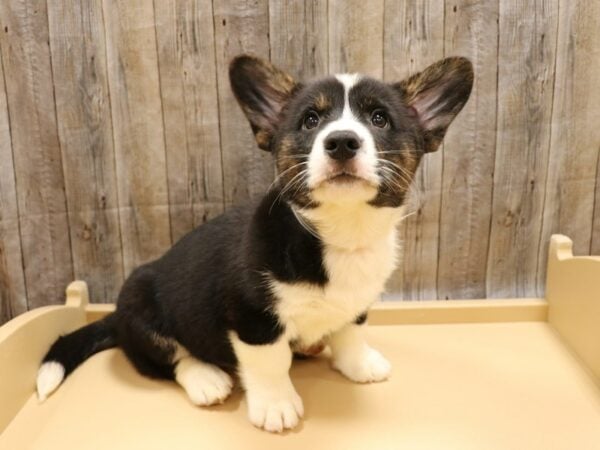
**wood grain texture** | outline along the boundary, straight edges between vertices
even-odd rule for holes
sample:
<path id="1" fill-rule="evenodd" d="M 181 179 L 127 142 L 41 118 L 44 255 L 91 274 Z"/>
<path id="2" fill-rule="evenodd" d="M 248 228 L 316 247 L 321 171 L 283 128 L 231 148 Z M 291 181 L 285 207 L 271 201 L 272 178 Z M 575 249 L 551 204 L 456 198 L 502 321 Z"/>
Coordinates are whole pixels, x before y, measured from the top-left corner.
<path id="1" fill-rule="evenodd" d="M 21 244 L 19 229 L 18 211 L 10 130 L 2 57 L 0 52 L 0 324 L 27 310 L 27 300 L 22 261 Z"/>
<path id="2" fill-rule="evenodd" d="M 185 1 L 181 0 L 154 1 L 160 74 L 161 96 L 164 113 L 171 235 L 172 241 L 176 241 L 191 229 L 223 212 L 223 179 L 221 159 L 215 57 L 212 4 L 204 0 Z"/>
<path id="3" fill-rule="evenodd" d="M 445 56 L 467 56 L 472 62 L 477 76 L 469 101 L 449 129 L 444 141 L 442 195 L 441 199 L 438 286 L 438 299 L 469 298 L 484 298 L 486 294 L 486 266 L 488 254 L 496 139 L 497 74 L 498 1 L 447 0 L 445 10 Z"/>
<path id="4" fill-rule="evenodd" d="M 57 129 L 50 55 L 46 2 L 41 0 L 12 0 L 0 2 L 0 43 L 7 93 L 13 152 L 23 260 L 29 308 L 63 302 L 65 286 L 73 279 L 73 274 L 60 147 Z"/>
<path id="5" fill-rule="evenodd" d="M 442 171 L 442 150 L 439 151 L 425 156 L 416 174 L 407 212 L 408 216 L 399 228 L 399 236 L 402 243 L 401 263 L 388 284 L 388 291 L 400 293 L 404 299 L 437 299 L 438 245 Z M 423 69 L 443 57 L 444 33 L 444 0 L 430 0 L 422 2 L 385 2 L 384 79 L 390 82 L 395 82 Z"/>
<path id="6" fill-rule="evenodd" d="M 487 294 L 491 297 L 516 297 L 537 296 L 541 294 L 537 281 L 538 255 L 542 222 L 544 192 L 549 155 L 551 111 L 554 80 L 555 49 L 558 18 L 558 4 L 554 1 L 523 2 L 503 0 L 500 4 L 499 19 L 499 49 L 497 142 L 493 194 L 492 217 L 487 273 Z"/>
<path id="7" fill-rule="evenodd" d="M 125 274 L 129 273 L 134 267 L 157 257 L 167 250 L 171 242 L 170 233 L 164 133 L 159 81 L 157 49 L 154 22 L 153 0 L 103 0 L 103 9 L 106 31 L 109 90 L 111 102 L 121 232 Z"/>
<path id="8" fill-rule="evenodd" d="M 248 123 L 231 92 L 228 73 L 229 63 L 233 57 L 241 53 L 250 53 L 263 58 L 269 58 L 269 23 L 268 0 L 224 0 L 213 2 L 216 50 L 216 63 L 218 90 L 221 145 L 223 168 L 224 195 L 226 207 L 234 204 L 238 204 L 261 195 L 265 192 L 274 177 L 274 166 L 270 153 L 260 150 L 257 146 Z"/>
<path id="9" fill-rule="evenodd" d="M 123 261 L 119 223 L 117 193 L 111 114 L 108 89 L 104 28 L 101 0 L 93 0 L 83 4 L 77 0 L 57 0 L 48 3 L 49 28 L 58 125 L 65 182 L 75 278 L 87 280 L 92 298 L 99 302 L 111 302 L 115 300 L 123 280 Z"/>
<path id="10" fill-rule="evenodd" d="M 331 73 L 357 72 L 381 78 L 383 74 L 384 0 L 372 0 L 367 2 L 362 0 L 329 0 L 328 8 L 329 62 L 329 69 Z"/>
<path id="11" fill-rule="evenodd" d="M 538 284 L 542 286 L 545 282 L 548 247 L 551 235 L 557 233 L 578 237 L 574 239 L 574 253 L 579 254 L 588 254 L 592 248 L 595 191 L 598 183 L 598 163 L 600 144 L 600 128 L 597 115 L 593 113 L 581 113 L 585 111 L 594 111 L 600 104 L 600 86 L 597 81 L 600 70 L 600 31 L 597 20 L 600 15 L 600 2 L 560 2 L 554 94 L 552 114 L 550 152 L 545 189 L 542 232 L 539 238 L 540 246 L 538 254 Z"/>
<path id="12" fill-rule="evenodd" d="M 293 76 L 300 80 L 307 80 L 314 77 L 328 75 L 327 0 L 295 0 L 289 1 L 269 0 L 269 14 L 271 61 L 287 71 Z"/>

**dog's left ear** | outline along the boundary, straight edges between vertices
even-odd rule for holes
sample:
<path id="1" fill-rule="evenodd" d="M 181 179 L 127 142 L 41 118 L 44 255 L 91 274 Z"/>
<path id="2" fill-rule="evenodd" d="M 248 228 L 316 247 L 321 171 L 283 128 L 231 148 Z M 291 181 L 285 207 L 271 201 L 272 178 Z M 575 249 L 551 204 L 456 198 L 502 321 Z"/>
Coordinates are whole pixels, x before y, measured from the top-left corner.
<path id="1" fill-rule="evenodd" d="M 248 55 L 240 55 L 231 62 L 229 70 L 230 83 L 234 94 L 250 123 L 259 147 L 264 150 L 269 150 L 272 137 L 279 123 L 280 113 L 284 106 L 291 98 L 298 86 L 291 76 L 271 64 L 256 57 Z"/>
<path id="2" fill-rule="evenodd" d="M 424 132 L 425 142 L 425 152 L 431 152 L 437 150 L 450 124 L 466 103 L 472 90 L 474 74 L 472 64 L 468 59 L 461 57 L 450 57 L 432 64 L 423 71 L 408 78 L 394 85 L 401 93 L 405 103 L 415 111 Z"/>

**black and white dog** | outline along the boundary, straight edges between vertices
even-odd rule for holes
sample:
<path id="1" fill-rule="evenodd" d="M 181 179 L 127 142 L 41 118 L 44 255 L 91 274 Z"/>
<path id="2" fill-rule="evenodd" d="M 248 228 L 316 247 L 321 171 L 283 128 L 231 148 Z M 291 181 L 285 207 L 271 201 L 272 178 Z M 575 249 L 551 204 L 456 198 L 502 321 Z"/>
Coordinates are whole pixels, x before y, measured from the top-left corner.
<path id="1" fill-rule="evenodd" d="M 333 367 L 350 379 L 360 383 L 383 381 L 390 375 L 390 363 L 364 341 L 363 330 L 369 306 L 378 299 L 396 264 L 397 243 L 396 226 L 402 218 L 407 192 L 422 155 L 437 150 L 448 127 L 469 98 L 473 81 L 472 63 L 463 58 L 445 58 L 408 79 L 390 85 L 355 73 L 338 75 L 303 84 L 266 62 L 246 55 L 237 57 L 230 65 L 230 84 L 250 123 L 259 147 L 274 154 L 278 173 L 277 180 L 261 201 L 231 209 L 186 235 L 162 257 L 133 271 L 120 292 L 116 312 L 57 340 L 46 355 L 37 377 L 37 393 L 42 401 L 83 361 L 98 351 L 120 346 L 141 374 L 178 381 L 195 405 L 222 403 L 232 390 L 232 375 L 237 374 L 246 392 L 249 419 L 254 425 L 275 432 L 294 427 L 303 413 L 303 405 L 288 375 L 293 353 L 317 354 L 326 344 L 330 347 Z"/>

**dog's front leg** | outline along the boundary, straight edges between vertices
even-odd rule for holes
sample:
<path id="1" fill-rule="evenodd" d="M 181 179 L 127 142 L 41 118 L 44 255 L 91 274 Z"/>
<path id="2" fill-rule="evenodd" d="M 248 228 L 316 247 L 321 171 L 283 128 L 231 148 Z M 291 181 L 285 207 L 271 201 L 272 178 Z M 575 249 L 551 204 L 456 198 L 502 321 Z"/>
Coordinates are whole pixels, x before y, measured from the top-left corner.
<path id="1" fill-rule="evenodd" d="M 332 366 L 352 381 L 363 383 L 383 381 L 389 377 L 391 370 L 391 365 L 379 352 L 368 345 L 364 337 L 364 331 L 365 325 L 361 325 L 353 323 L 348 325 L 331 335 L 329 342 L 332 353 Z"/>
<path id="2" fill-rule="evenodd" d="M 288 342 L 283 335 L 274 343 L 261 345 L 251 345 L 244 342 L 234 333 L 232 333 L 231 340 L 238 362 L 238 372 L 246 393 L 246 398 L 249 418 L 252 424 L 271 432 L 279 432 L 296 426 L 303 414 L 303 404 L 292 383 L 289 374 L 292 358 L 292 353 Z"/>

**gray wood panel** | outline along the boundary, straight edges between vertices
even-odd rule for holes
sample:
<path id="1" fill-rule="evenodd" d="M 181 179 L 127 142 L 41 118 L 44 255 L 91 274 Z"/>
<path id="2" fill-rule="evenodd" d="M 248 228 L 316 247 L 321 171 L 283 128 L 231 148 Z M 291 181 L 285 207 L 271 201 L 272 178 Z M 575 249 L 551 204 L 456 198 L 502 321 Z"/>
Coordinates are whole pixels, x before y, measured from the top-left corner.
<path id="1" fill-rule="evenodd" d="M 558 2 L 551 1 L 522 2 L 518 0 L 503 0 L 500 4 L 498 49 L 499 53 L 497 141 L 493 193 L 492 216 L 487 272 L 487 294 L 494 297 L 536 296 L 542 294 L 537 283 L 538 255 L 542 222 L 544 191 L 549 155 L 551 114 L 554 82 L 555 50 L 558 20 Z"/>
<path id="2" fill-rule="evenodd" d="M 18 215 L 18 206 L 17 202 L 11 139 L 2 57 L 0 52 L 0 324 L 14 316 L 27 311 L 27 298 L 23 270 Z"/>
<path id="3" fill-rule="evenodd" d="M 154 2 L 162 105 L 164 114 L 170 219 L 172 240 L 176 241 L 191 229 L 221 213 L 224 207 L 223 184 L 220 143 L 212 4 L 203 0 L 186 1 L 182 0 L 162 0 Z"/>
<path id="4" fill-rule="evenodd" d="M 328 35 L 329 57 L 329 70 L 334 73 L 347 72 L 351 73 L 358 72 L 377 77 L 382 77 L 383 73 L 384 0 L 372 0 L 368 2 L 361 0 L 328 0 Z"/>
<path id="5" fill-rule="evenodd" d="M 287 71 L 298 80 L 307 80 L 319 76 L 328 75 L 328 37 L 326 31 L 328 26 L 327 19 L 327 0 L 296 0 L 288 1 L 270 0 L 269 4 L 270 50 L 271 61 Z"/>
<path id="6" fill-rule="evenodd" d="M 41 0 L 9 0 L 0 2 L 0 43 L 7 94 L 15 172 L 17 200 L 19 207 L 19 221 L 25 280 L 27 287 L 28 304 L 30 308 L 64 301 L 64 288 L 73 278 L 73 271 L 66 206 L 65 189 L 55 110 L 53 76 L 51 67 L 46 2 Z"/>
<path id="7" fill-rule="evenodd" d="M 597 165 L 600 147 L 600 130 L 597 113 L 592 113 L 600 104 L 600 87 L 597 79 L 600 68 L 600 28 L 597 21 L 600 16 L 600 2 L 561 2 L 560 7 L 555 76 L 554 98 L 552 113 L 550 152 L 545 187 L 542 233 L 539 238 L 540 246 L 538 257 L 538 284 L 542 286 L 545 281 L 548 245 L 551 234 L 560 233 L 577 237 L 574 241 L 574 254 L 588 254 L 592 245 L 593 231 L 600 234 L 600 227 L 594 227 L 594 200 L 598 177 Z"/>
<path id="8" fill-rule="evenodd" d="M 388 284 L 388 291 L 400 294 L 404 299 L 437 299 L 437 283 L 439 244 L 439 222 L 442 174 L 443 147 L 438 152 L 425 155 L 417 172 L 406 212 L 408 216 L 399 228 L 399 237 L 401 241 L 401 263 Z M 385 2 L 384 77 L 386 81 L 395 82 L 423 69 L 444 56 L 444 0 L 429 0 L 421 2 Z"/>
<path id="9" fill-rule="evenodd" d="M 486 269 L 488 255 L 496 140 L 496 126 L 498 39 L 498 1 L 477 2 L 465 1 L 446 1 L 445 36 L 445 56 L 467 56 L 472 60 L 477 77 L 469 101 L 450 128 L 444 141 L 443 156 L 443 175 L 441 205 L 438 274 L 438 299 L 465 298 L 486 298 Z"/>
<path id="10" fill-rule="evenodd" d="M 152 0 L 103 0 L 103 6 L 106 34 L 109 90 L 111 102 L 116 168 L 118 201 L 125 273 L 129 273 L 135 266 L 160 256 L 171 244 L 170 230 L 164 130 L 159 78 L 154 12 Z"/>
<path id="11" fill-rule="evenodd" d="M 79 279 L 89 280 L 90 295 L 97 301 L 112 302 L 116 297 L 123 281 L 123 260 L 119 222 L 111 108 L 108 90 L 104 26 L 101 0 L 92 0 L 83 4 L 77 0 L 57 0 L 48 3 L 49 28 L 58 128 L 61 145 L 74 271 L 74 276 Z"/>
<path id="12" fill-rule="evenodd" d="M 257 147 L 249 125 L 230 90 L 228 71 L 230 59 L 241 53 L 248 53 L 265 58 L 269 58 L 269 23 L 268 0 L 223 0 L 214 3 L 214 17 L 216 52 L 216 66 L 217 74 L 221 146 L 223 165 L 224 196 L 226 207 L 258 197 L 263 194 L 274 178 L 274 166 L 271 155 Z"/>

